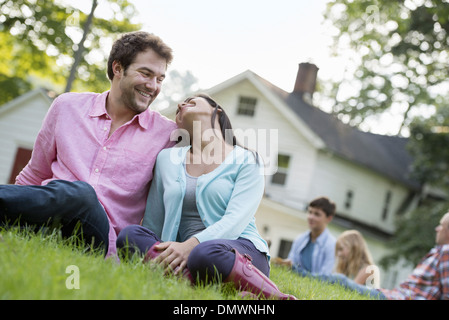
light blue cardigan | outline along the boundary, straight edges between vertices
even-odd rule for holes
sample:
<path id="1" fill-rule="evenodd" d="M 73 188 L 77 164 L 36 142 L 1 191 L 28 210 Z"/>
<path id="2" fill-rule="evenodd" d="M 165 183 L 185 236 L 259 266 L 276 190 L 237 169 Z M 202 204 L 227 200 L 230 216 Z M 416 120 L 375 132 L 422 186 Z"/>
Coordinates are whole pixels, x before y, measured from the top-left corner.
<path id="1" fill-rule="evenodd" d="M 217 239 L 235 239 L 242 237 L 251 241 L 259 251 L 268 254 L 268 247 L 266 242 L 259 234 L 256 226 L 254 217 L 264 192 L 264 180 L 262 160 L 259 156 L 259 164 L 257 164 L 253 153 L 239 146 L 235 146 L 233 151 L 229 153 L 224 162 L 211 172 L 200 176 L 197 182 L 196 198 L 198 211 L 206 229 L 195 235 L 199 242 Z M 185 158 L 190 146 L 185 147 L 176 147 L 162 150 L 157 157 L 154 176 L 150 189 L 142 225 L 151 230 L 164 241 L 176 241 L 182 212 L 182 206 L 186 188 Z"/>

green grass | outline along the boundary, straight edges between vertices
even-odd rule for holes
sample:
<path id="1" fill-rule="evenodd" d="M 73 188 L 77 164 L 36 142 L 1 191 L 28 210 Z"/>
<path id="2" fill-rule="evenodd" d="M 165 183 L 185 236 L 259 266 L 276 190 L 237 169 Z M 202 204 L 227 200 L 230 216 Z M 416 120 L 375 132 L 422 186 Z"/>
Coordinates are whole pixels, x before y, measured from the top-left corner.
<path id="1" fill-rule="evenodd" d="M 59 299 L 70 300 L 74 299 L 83 300 L 108 299 L 159 300 L 234 300 L 241 299 L 237 291 L 228 285 L 207 285 L 191 286 L 187 281 L 175 277 L 165 276 L 160 268 L 151 268 L 138 258 L 119 263 L 112 259 L 105 260 L 101 254 L 94 252 L 87 252 L 72 239 L 62 240 L 57 232 L 47 235 L 13 229 L 5 230 L 0 228 L 0 300 L 22 300 L 55 300 Z M 310 300 L 355 300 L 367 298 L 335 285 L 325 284 L 313 279 L 301 277 L 282 267 L 272 267 L 271 278 L 283 292 L 293 294 L 299 299 Z M 76 282 L 78 270 L 79 289 L 70 289 Z M 69 269 L 76 265 L 77 270 Z"/>

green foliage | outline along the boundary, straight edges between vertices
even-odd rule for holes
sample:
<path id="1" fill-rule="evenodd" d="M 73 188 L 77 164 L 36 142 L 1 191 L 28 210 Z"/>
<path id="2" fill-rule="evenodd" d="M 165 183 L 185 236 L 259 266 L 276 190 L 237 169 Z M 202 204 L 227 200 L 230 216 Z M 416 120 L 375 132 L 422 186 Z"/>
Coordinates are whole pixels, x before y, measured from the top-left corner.
<path id="1" fill-rule="evenodd" d="M 400 216 L 397 218 L 396 227 L 398 231 L 389 246 L 393 253 L 381 259 L 380 264 L 386 268 L 394 264 L 403 258 L 415 266 L 419 263 L 419 262 L 435 244 L 435 229 L 444 213 L 446 213 L 449 207 L 449 202 L 427 200 L 424 204 L 423 202 L 420 207 L 412 212 L 409 216 Z"/>
<path id="2" fill-rule="evenodd" d="M 448 192 L 449 190 L 449 107 L 441 107 L 436 114 L 428 119 L 415 119 L 411 126 L 411 134 L 409 146 L 410 152 L 414 158 L 414 162 L 412 170 L 415 177 L 422 183 L 426 183 L 439 188 Z"/>
<path id="3" fill-rule="evenodd" d="M 338 100 L 334 108 L 336 114 L 350 116 L 351 124 L 360 125 L 368 117 L 389 111 L 394 107 L 402 112 L 404 119 L 403 125 L 408 126 L 413 117 L 413 108 L 427 111 L 441 95 L 442 84 L 447 84 L 449 73 L 448 62 L 449 44 L 446 40 L 449 29 L 449 2 L 442 0 L 414 1 L 364 0 L 335 0 L 328 4 L 326 17 L 335 28 L 334 51 L 336 55 L 348 54 L 348 50 L 354 53 L 353 61 L 356 66 L 350 85 L 359 89 L 354 95 Z M 335 83 L 337 88 L 342 83 Z"/>
<path id="4" fill-rule="evenodd" d="M 192 286 L 185 280 L 170 276 L 164 276 L 161 268 L 152 268 L 142 263 L 142 259 L 136 257 L 130 260 L 119 263 L 113 259 L 105 260 L 99 252 L 86 252 L 76 239 L 63 240 L 56 231 L 50 234 L 39 233 L 35 234 L 28 231 L 19 231 L 15 229 L 0 229 L 0 300 L 10 299 L 55 300 L 63 299 L 90 300 L 102 299 L 163 300 L 235 300 L 242 299 L 238 293 L 231 285 L 202 285 Z M 323 300 L 366 300 L 367 298 L 336 285 L 325 284 L 311 278 L 303 278 L 289 270 L 279 267 L 272 267 L 270 278 L 278 285 L 281 291 L 293 294 L 300 299 Z M 69 266 L 76 266 L 79 270 L 79 289 L 67 289 L 67 281 L 71 284 Z"/>
<path id="5" fill-rule="evenodd" d="M 0 64 L 0 80 L 3 84 L 0 88 L 0 104 L 4 103 L 13 96 L 22 94 L 42 81 L 53 83 L 54 91 L 61 92 L 65 85 L 78 43 L 81 38 L 83 25 L 87 18 L 87 14 L 75 8 L 62 6 L 59 1 L 27 0 L 0 0 L 0 40 L 3 45 L 0 49 L 2 60 Z M 106 76 L 106 67 L 107 55 L 113 40 L 121 33 L 137 30 L 140 26 L 129 21 L 135 16 L 135 10 L 132 4 L 124 0 L 107 0 L 114 15 L 109 19 L 95 17 L 85 45 L 86 49 L 78 69 L 78 77 L 74 84 L 74 91 L 88 90 L 101 92 L 109 88 L 109 82 Z"/>
<path id="6" fill-rule="evenodd" d="M 347 54 L 348 50 L 354 54 L 350 56 L 354 63 L 353 78 L 346 81 L 356 88 L 354 95 L 337 99 L 333 112 L 348 118 L 351 125 L 361 125 L 370 117 L 388 112 L 402 114 L 403 118 L 402 127 L 409 130 L 401 133 L 410 133 L 409 150 L 414 159 L 412 174 L 423 186 L 431 186 L 445 192 L 449 191 L 449 112 L 447 88 L 449 84 L 449 70 L 448 66 L 449 44 L 447 37 L 449 30 L 449 2 L 442 0 L 429 0 L 425 1 L 409 0 L 390 1 L 386 0 L 334 0 L 328 4 L 326 19 L 335 27 L 334 50 L 335 55 Z M 395 237 L 391 244 L 393 254 L 383 259 L 382 263 L 385 267 L 403 257 L 415 265 L 435 243 L 434 229 L 442 215 L 446 212 L 449 205 L 442 195 L 440 199 L 428 199 L 425 191 L 419 208 L 409 215 L 397 217 Z M 342 83 L 334 83 L 334 94 Z"/>
<path id="7" fill-rule="evenodd" d="M 444 213 L 448 212 L 449 204 L 447 197 L 449 189 L 449 148 L 449 108 L 441 106 L 436 113 L 428 118 L 415 118 L 410 127 L 410 137 L 408 148 L 414 159 L 411 170 L 413 177 L 419 181 L 423 186 L 430 187 L 434 190 L 438 190 L 439 197 L 434 195 L 429 197 L 425 188 L 423 192 L 423 199 L 417 209 L 409 215 L 398 217 L 396 225 L 397 232 L 394 240 L 391 245 L 393 255 L 385 257 L 381 262 L 384 266 L 388 266 L 402 257 L 416 264 L 435 244 L 435 229 Z"/>

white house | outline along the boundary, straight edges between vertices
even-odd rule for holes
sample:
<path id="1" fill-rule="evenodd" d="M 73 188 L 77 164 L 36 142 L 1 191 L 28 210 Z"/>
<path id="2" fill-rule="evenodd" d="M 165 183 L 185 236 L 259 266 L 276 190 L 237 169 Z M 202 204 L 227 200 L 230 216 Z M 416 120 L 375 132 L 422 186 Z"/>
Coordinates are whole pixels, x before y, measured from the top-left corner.
<path id="1" fill-rule="evenodd" d="M 388 236 L 394 234 L 394 217 L 398 214 L 403 214 L 414 207 L 421 188 L 419 184 L 409 177 L 409 169 L 412 159 L 406 149 L 407 139 L 395 136 L 384 136 L 360 131 L 343 123 L 333 116 L 308 103 L 304 97 L 309 93 L 300 88 L 288 94 L 250 71 L 246 71 L 206 91 L 223 106 L 230 117 L 237 136 L 241 134 L 240 140 L 244 142 L 254 142 L 248 137 L 248 132 L 264 130 L 267 136 L 274 135 L 269 132 L 277 131 L 277 152 L 278 168 L 275 174 L 267 176 L 266 197 L 296 209 L 305 209 L 309 201 L 318 196 L 325 195 L 336 202 L 339 217 L 356 224 L 360 224 L 380 234 Z M 265 154 L 265 162 L 272 162 L 273 153 Z M 260 143 L 252 144 L 252 148 L 260 147 Z M 297 84 L 302 80 L 298 77 Z M 305 65 L 301 63 L 300 70 Z"/>
<path id="2" fill-rule="evenodd" d="M 0 107 L 0 184 L 14 183 L 16 176 L 28 162 L 38 132 L 41 126 L 52 100 L 48 92 L 42 89 L 36 89 L 25 94 L 11 101 Z"/>
<path id="3" fill-rule="evenodd" d="M 395 230 L 394 220 L 397 215 L 405 214 L 416 207 L 422 187 L 408 175 L 412 159 L 406 149 L 407 139 L 395 136 L 385 136 L 364 132 L 343 123 L 334 116 L 322 111 L 311 103 L 318 69 L 315 65 L 304 63 L 299 65 L 297 80 L 291 93 L 286 92 L 250 71 L 246 71 L 206 91 L 226 110 L 241 143 L 258 150 L 268 163 L 278 162 L 277 172 L 266 175 L 265 198 L 256 217 L 261 234 L 271 240 L 271 255 L 285 257 L 292 242 L 300 231 L 308 230 L 305 221 L 305 209 L 310 201 L 319 196 L 327 196 L 337 204 L 337 213 L 331 230 L 336 236 L 345 229 L 359 229 L 364 235 L 377 262 L 386 252 L 385 241 L 393 235 Z M 410 268 L 392 270 L 383 276 L 383 287 L 390 287 L 406 276 Z"/>

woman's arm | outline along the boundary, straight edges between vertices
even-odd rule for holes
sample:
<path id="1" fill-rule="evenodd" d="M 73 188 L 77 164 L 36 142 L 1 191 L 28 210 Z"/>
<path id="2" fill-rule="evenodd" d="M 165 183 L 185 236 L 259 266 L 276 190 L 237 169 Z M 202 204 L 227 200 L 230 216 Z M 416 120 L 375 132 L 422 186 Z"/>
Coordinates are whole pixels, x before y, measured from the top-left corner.
<path id="1" fill-rule="evenodd" d="M 370 273 L 368 273 L 366 269 L 367 267 L 367 265 L 366 265 L 361 268 L 356 276 L 355 275 L 354 282 L 355 282 L 362 285 L 365 285 L 366 283 L 367 278 L 372 274 Z"/>

